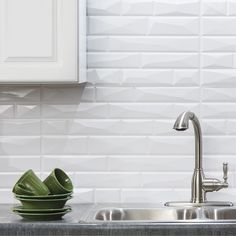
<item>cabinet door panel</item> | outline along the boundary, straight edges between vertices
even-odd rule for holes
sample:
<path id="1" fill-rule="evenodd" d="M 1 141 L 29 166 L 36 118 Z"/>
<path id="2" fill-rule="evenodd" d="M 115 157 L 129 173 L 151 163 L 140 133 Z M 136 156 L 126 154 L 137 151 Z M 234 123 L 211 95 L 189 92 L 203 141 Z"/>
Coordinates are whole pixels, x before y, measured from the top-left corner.
<path id="1" fill-rule="evenodd" d="M 0 83 L 23 83 L 66 82 L 77 82 L 76 70 L 77 68 L 76 62 L 77 50 L 77 0 L 0 0 Z"/>
<path id="2" fill-rule="evenodd" d="M 5 0 L 5 19 L 6 23 L 5 36 L 6 60 L 22 61 L 41 60 L 46 60 L 52 58 L 54 53 L 53 50 L 53 46 L 56 42 L 55 43 L 56 38 L 53 34 L 56 29 L 56 4 L 55 6 L 56 1 L 52 0 Z M 27 9 L 24 8 L 27 6 Z"/>

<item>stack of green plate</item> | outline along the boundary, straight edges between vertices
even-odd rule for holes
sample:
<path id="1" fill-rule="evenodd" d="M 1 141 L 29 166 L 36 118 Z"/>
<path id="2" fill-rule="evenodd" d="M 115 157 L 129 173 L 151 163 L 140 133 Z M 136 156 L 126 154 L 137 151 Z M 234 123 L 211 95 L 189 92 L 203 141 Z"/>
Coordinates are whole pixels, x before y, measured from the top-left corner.
<path id="1" fill-rule="evenodd" d="M 71 212 L 71 206 L 65 205 L 67 201 L 72 198 L 73 188 L 71 181 L 67 175 L 63 171 L 59 169 L 55 169 L 52 174 L 48 177 L 42 182 L 31 170 L 28 171 L 18 180 L 13 189 L 14 194 L 16 199 L 20 201 L 23 205 L 13 207 L 13 212 L 26 219 L 33 220 L 58 220 L 62 218 L 67 213 Z"/>
<path id="2" fill-rule="evenodd" d="M 22 204 L 21 206 L 17 206 L 13 207 L 13 212 L 26 219 L 35 220 L 59 220 L 63 216 L 71 211 L 71 207 L 67 205 L 68 206 L 65 206 L 66 202 L 72 198 L 71 193 L 67 194 L 50 195 L 46 196 L 35 196 L 19 195 L 15 194 L 15 198 L 19 200 Z"/>

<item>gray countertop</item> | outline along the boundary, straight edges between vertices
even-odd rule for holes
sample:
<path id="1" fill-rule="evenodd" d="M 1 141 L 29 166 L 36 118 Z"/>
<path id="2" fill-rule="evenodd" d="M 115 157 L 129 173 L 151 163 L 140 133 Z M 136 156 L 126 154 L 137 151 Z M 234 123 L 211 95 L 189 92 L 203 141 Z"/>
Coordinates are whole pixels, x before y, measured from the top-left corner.
<path id="1" fill-rule="evenodd" d="M 236 235 L 236 223 L 209 223 L 205 224 L 199 223 L 127 223 L 117 222 L 113 223 L 95 222 L 84 222 L 83 218 L 93 206 L 89 204 L 78 204 L 76 205 L 72 205 L 73 211 L 62 219 L 64 220 L 47 222 L 27 221 L 22 219 L 13 213 L 11 211 L 12 205 L 0 205 L 0 236 L 3 235 L 11 236 L 16 235 L 38 236 L 47 235 L 65 235 L 96 236 L 101 235 L 108 236 L 146 236 L 157 235 L 164 236 L 177 235 L 181 236 L 183 235 L 187 236 L 212 235 L 228 236 L 232 235 Z"/>

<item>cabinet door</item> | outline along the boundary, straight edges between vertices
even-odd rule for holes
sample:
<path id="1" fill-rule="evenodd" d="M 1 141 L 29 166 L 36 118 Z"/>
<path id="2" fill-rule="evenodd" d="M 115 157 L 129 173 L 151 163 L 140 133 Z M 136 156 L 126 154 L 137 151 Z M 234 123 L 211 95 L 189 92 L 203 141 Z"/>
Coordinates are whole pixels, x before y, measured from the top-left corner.
<path id="1" fill-rule="evenodd" d="M 0 0 L 0 83 L 51 83 L 58 82 L 66 83 L 77 82 L 77 0 Z"/>

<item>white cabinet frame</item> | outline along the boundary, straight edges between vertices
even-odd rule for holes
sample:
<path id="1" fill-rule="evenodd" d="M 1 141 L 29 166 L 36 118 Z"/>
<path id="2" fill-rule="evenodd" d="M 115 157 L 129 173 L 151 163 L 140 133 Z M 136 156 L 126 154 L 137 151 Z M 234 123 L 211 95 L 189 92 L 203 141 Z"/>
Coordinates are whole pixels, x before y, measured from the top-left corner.
<path id="1" fill-rule="evenodd" d="M 81 83 L 86 81 L 86 0 L 0 0 L 0 83 L 15 84 L 20 84 L 25 83 L 29 84 L 36 83 Z"/>

